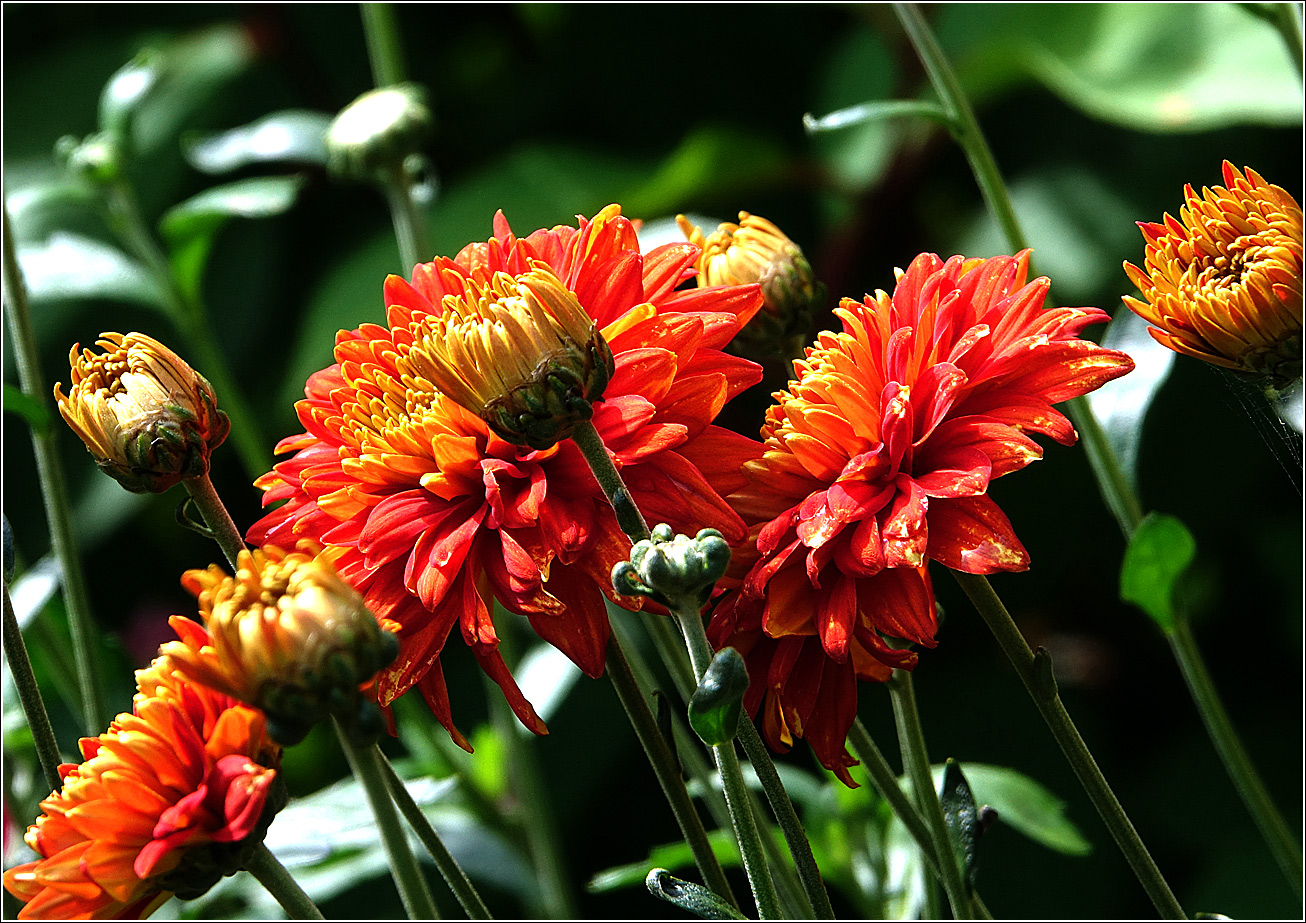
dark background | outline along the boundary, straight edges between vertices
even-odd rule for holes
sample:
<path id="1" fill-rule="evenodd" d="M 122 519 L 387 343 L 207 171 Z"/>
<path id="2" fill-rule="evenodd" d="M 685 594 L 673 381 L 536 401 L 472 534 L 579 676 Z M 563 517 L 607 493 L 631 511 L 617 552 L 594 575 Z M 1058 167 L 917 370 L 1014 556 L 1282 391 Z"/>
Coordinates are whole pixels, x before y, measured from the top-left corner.
<path id="1" fill-rule="evenodd" d="M 728 220 L 741 208 L 772 218 L 804 247 L 832 298 L 892 287 L 892 271 L 923 251 L 984 256 L 1004 251 L 959 148 L 932 122 L 899 119 L 809 138 L 800 119 L 867 100 L 929 96 L 923 73 L 889 7 L 704 5 L 401 5 L 397 10 L 410 78 L 427 87 L 437 129 L 427 150 L 439 188 L 428 215 L 436 254 L 488 237 L 495 208 L 523 235 L 619 201 L 628 215 L 651 220 L 686 211 Z M 1221 184 L 1220 161 L 1248 166 L 1302 197 L 1300 90 L 1275 31 L 1234 7 L 1020 6 L 932 6 L 927 11 L 966 85 L 1057 303 L 1094 304 L 1114 314 L 1130 287 L 1119 264 L 1144 259 L 1136 222 L 1179 211 L 1183 186 Z M 1227 780 L 1160 632 L 1116 594 L 1123 539 L 1099 496 L 1082 449 L 1048 445 L 1044 461 L 991 488 L 1034 560 L 1029 572 L 992 581 L 1031 642 L 1053 652 L 1064 702 L 1186 911 L 1296 918 L 1301 910 Z M 1146 506 L 1182 517 L 1197 539 L 1198 556 L 1182 587 L 1214 679 L 1273 797 L 1300 833 L 1302 777 L 1302 496 L 1275 457 L 1271 425 L 1251 419 L 1221 375 L 1181 357 L 1152 406 L 1140 446 L 1140 491 Z M 149 217 L 229 177 L 204 176 L 182 158 L 180 141 L 293 107 L 334 113 L 373 84 L 355 5 L 5 5 L 3 16 L 5 194 L 55 181 L 54 141 L 95 131 L 100 87 L 137 49 L 223 24 L 245 35 L 250 53 L 228 80 L 179 107 L 170 130 L 129 168 Z M 307 374 L 328 364 L 334 330 L 382 320 L 381 278 L 401 267 L 383 198 L 372 188 L 333 180 L 318 166 L 263 163 L 235 176 L 302 171 L 308 180 L 294 208 L 274 218 L 232 221 L 217 238 L 203 289 L 222 348 L 258 415 L 267 444 L 300 431 L 292 410 Z M 1084 858 L 1053 853 L 999 823 L 981 842 L 979 886 L 995 917 L 1146 917 L 1154 913 L 991 637 L 942 569 L 934 580 L 946 617 L 937 649 L 922 655 L 915 683 L 932 757 L 1013 766 L 1056 792 L 1095 851 Z M 592 896 L 579 887 L 594 874 L 677 838 L 674 825 L 606 681 L 581 681 L 535 745 L 582 917 L 650 917 L 670 912 L 638 887 Z M 101 670 L 111 711 L 129 707 L 132 674 L 166 636 L 165 615 L 194 610 L 177 577 L 218 557 L 211 545 L 173 524 L 178 496 L 129 498 L 96 472 L 74 436 L 61 435 L 96 619 L 104 631 Z M 37 304 L 36 329 L 47 381 L 67 380 L 67 348 L 107 330 L 140 330 L 174 343 L 167 318 L 127 299 L 50 299 Z M 4 511 L 14 531 L 20 573 L 49 550 L 25 421 L 4 414 Z M 78 734 L 57 682 L 61 610 L 56 600 L 27 632 L 66 753 Z M 344 774 L 333 742 L 318 733 L 286 757 L 291 791 L 304 796 Z M 18 245 L 37 245 L 59 227 L 112 241 L 93 209 L 73 208 L 15 216 Z M 460 728 L 485 719 L 484 694 L 471 659 L 459 648 L 444 657 Z M 242 528 L 257 518 L 259 497 L 233 451 L 216 455 L 213 479 Z M 34 813 L 29 750 L 6 722 L 6 783 L 19 829 Z M 358 886 L 325 904 L 326 915 L 399 914 L 389 887 Z M 864 687 L 860 714 L 892 762 L 897 758 L 887 692 Z M 762 388 L 728 409 L 722 421 L 755 434 L 767 399 Z M 506 916 L 532 912 L 530 900 L 488 886 L 492 908 Z M 786 761 L 808 771 L 817 767 L 802 745 Z M 863 912 L 838 891 L 835 905 L 848 916 Z M 18 381 L 6 338 L 4 383 Z M 1132 114 L 1152 103 L 1167 119 Z M 1068 85 L 1049 60 L 1081 79 Z"/>

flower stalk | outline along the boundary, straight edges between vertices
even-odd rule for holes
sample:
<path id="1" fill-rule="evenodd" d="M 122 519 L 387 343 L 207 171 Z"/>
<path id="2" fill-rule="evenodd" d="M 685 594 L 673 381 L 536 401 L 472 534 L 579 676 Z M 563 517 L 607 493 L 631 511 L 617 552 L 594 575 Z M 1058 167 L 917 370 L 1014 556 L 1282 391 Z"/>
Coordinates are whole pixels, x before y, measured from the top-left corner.
<path id="1" fill-rule="evenodd" d="M 260 843 L 254 851 L 246 868 L 277 901 L 292 920 L 325 920 L 320 910 L 285 868 L 267 848 L 265 844 Z"/>
<path id="2" fill-rule="evenodd" d="M 59 561 L 77 676 L 83 725 L 89 736 L 97 735 L 107 722 L 100 700 L 92 642 L 94 630 L 87 591 L 72 525 L 71 509 L 56 443 L 56 431 L 48 426 L 42 429 L 32 428 L 32 438 L 39 480 L 54 553 Z M 8 211 L 6 205 L 3 210 L 3 275 L 8 319 L 23 392 L 49 412 L 50 392 L 41 373 L 25 283 L 18 263 Z"/>
<path id="3" fill-rule="evenodd" d="M 187 479 L 183 484 L 198 509 L 214 540 L 219 546 L 233 570 L 238 570 L 238 555 L 247 548 L 240 532 L 213 485 L 209 476 L 206 474 L 199 477 Z"/>
<path id="4" fill-rule="evenodd" d="M 1041 648 L 1038 655 L 1031 651 L 1019 629 L 985 577 L 953 571 L 955 577 L 992 632 L 1021 679 L 1079 780 L 1158 912 L 1166 919 L 1186 919 L 1185 914 L 1097 765 L 1059 697 L 1050 658 Z"/>
<path id="5" fill-rule="evenodd" d="M 955 919 L 972 919 L 970 900 L 952 849 L 937 788 L 934 784 L 910 672 L 895 669 L 889 687 L 904 766 L 912 783 L 917 803 L 934 846 L 938 871 Z"/>
<path id="6" fill-rule="evenodd" d="M 7 582 L 4 587 L 3 644 L 6 661 L 9 665 L 24 714 L 33 735 L 35 749 L 46 781 L 52 791 L 57 791 L 62 783 L 58 771 L 61 760 L 51 724 L 41 693 L 33 672 L 25 643 L 13 609 Z"/>
<path id="7" fill-rule="evenodd" d="M 579 448 L 598 483 L 614 510 L 619 527 L 633 543 L 650 539 L 650 529 L 634 502 L 593 423 L 587 420 L 577 423 L 570 436 Z"/>

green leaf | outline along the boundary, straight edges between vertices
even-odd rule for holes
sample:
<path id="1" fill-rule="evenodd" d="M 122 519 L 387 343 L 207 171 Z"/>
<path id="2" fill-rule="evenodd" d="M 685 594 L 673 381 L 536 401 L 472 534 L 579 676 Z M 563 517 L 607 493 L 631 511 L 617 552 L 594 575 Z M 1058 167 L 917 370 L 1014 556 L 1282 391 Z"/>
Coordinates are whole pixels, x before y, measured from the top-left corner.
<path id="1" fill-rule="evenodd" d="M 702 886 L 676 878 L 665 869 L 655 867 L 648 874 L 645 880 L 646 887 L 654 896 L 673 904 L 703 919 L 727 919 L 742 920 L 747 919 L 725 900 L 714 892 Z"/>
<path id="2" fill-rule="evenodd" d="M 956 64 L 963 87 L 979 102 L 993 97 L 1015 83 L 1033 78 L 1091 116 L 1135 129 L 1157 132 L 1194 132 L 1245 124 L 1293 125 L 1301 119 L 1301 90 L 1296 68 L 1273 26 L 1229 4 L 1132 3 L 1128 4 L 1081 4 L 957 5 L 941 8 L 938 29 L 940 43 Z"/>
<path id="3" fill-rule="evenodd" d="M 773 138 L 767 135 L 718 125 L 707 125 L 692 130 L 647 180 L 622 198 L 623 211 L 633 215 L 652 215 L 673 212 L 696 200 L 708 196 L 726 198 L 772 184 L 782 176 L 787 164 L 786 155 Z"/>
<path id="4" fill-rule="evenodd" d="M 31 300 L 36 303 L 73 299 L 107 299 L 131 302 L 150 307 L 167 309 L 168 297 L 145 269 L 118 249 L 94 239 L 73 233 L 55 232 L 43 241 L 19 247 L 18 258 Z"/>
<path id="5" fill-rule="evenodd" d="M 1195 540 L 1181 520 L 1169 515 L 1153 512 L 1146 516 L 1130 538 L 1123 560 L 1120 577 L 1120 593 L 1122 600 L 1133 603 L 1143 609 L 1164 632 L 1169 633 L 1174 627 L 1173 595 L 1177 582 L 1193 559 L 1196 549 Z"/>
<path id="6" fill-rule="evenodd" d="M 99 109 L 99 121 L 101 129 L 119 137 L 123 137 L 129 128 L 133 114 L 157 83 L 161 75 L 162 56 L 154 51 L 147 49 L 137 54 L 133 59 L 113 74 L 105 85 L 101 94 Z"/>
<path id="7" fill-rule="evenodd" d="M 694 858 L 689 845 L 681 840 L 673 843 L 652 847 L 647 859 L 606 869 L 594 875 L 585 886 L 590 893 L 602 893 L 643 884 L 650 868 L 688 869 L 694 867 Z M 717 829 L 709 832 L 708 839 L 713 852 L 723 867 L 737 867 L 741 862 L 732 832 L 727 830 Z"/>
<path id="8" fill-rule="evenodd" d="M 232 217 L 260 218 L 283 213 L 293 205 L 304 182 L 301 176 L 273 176 L 251 178 L 209 188 L 169 210 L 160 220 L 160 229 L 169 246 L 171 264 L 176 281 L 183 291 L 192 296 L 197 295 L 207 259 L 218 231 Z"/>
<path id="9" fill-rule="evenodd" d="M 1064 813 L 1065 803 L 1036 781 L 1011 768 L 979 763 L 967 763 L 965 770 L 975 804 L 989 806 L 998 812 L 998 821 L 1025 835 L 1044 846 L 1067 855 L 1086 855 L 1092 851 L 1091 845 Z M 941 774 L 942 767 L 935 767 L 934 772 Z"/>
<path id="10" fill-rule="evenodd" d="M 981 831 L 977 807 L 968 783 L 959 764 L 954 759 L 948 759 L 945 764 L 942 789 L 939 796 L 950 842 L 968 889 L 973 887 L 976 871 L 976 844 Z"/>
<path id="11" fill-rule="evenodd" d="M 1137 491 L 1137 462 L 1144 422 L 1149 407 L 1173 367 L 1175 353 L 1149 336 L 1147 322 L 1126 308 L 1120 307 L 1102 338 L 1102 345 L 1125 352 L 1134 359 L 1135 367 L 1132 372 L 1087 395 L 1090 407 L 1097 418 L 1130 484 Z"/>
<path id="12" fill-rule="evenodd" d="M 271 113 L 245 126 L 187 141 L 183 146 L 186 158 L 196 169 L 212 174 L 227 173 L 252 164 L 293 162 L 325 166 L 327 155 L 325 137 L 332 120 L 329 115 L 311 110 L 291 109 Z"/>
<path id="13" fill-rule="evenodd" d="M 52 416 L 49 410 L 42 403 L 11 384 L 5 383 L 3 387 L 3 409 L 8 412 L 12 412 L 23 418 L 34 432 L 44 432 L 50 425 Z"/>

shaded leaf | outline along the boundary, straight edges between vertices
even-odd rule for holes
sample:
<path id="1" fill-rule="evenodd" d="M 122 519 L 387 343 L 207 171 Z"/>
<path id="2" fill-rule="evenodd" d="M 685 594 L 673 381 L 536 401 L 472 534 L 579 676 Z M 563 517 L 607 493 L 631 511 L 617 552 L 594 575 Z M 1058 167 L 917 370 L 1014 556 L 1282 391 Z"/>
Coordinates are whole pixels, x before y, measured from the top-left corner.
<path id="1" fill-rule="evenodd" d="M 703 919 L 747 919 L 727 901 L 706 887 L 674 877 L 666 869 L 656 868 L 650 871 L 645 880 L 646 887 L 651 894 Z"/>
<path id="2" fill-rule="evenodd" d="M 988 805 L 999 813 L 998 822 L 1006 825 L 1052 850 L 1070 855 L 1087 855 L 1093 848 L 1064 812 L 1065 803 L 1036 781 L 1011 768 L 987 764 L 967 762 L 965 772 L 976 805 Z M 941 775 L 942 766 L 933 769 Z"/>
<path id="3" fill-rule="evenodd" d="M 1147 332 L 1147 322 L 1126 308 L 1120 307 L 1101 340 L 1102 345 L 1125 352 L 1134 359 L 1135 369 L 1127 375 L 1110 382 L 1087 396 L 1088 403 L 1099 422 L 1130 485 L 1138 492 L 1137 463 L 1144 422 L 1149 407 L 1170 372 L 1176 354 L 1152 338 Z"/>
<path id="4" fill-rule="evenodd" d="M 672 212 L 693 201 L 707 197 L 728 197 L 772 183 L 781 176 L 787 165 L 786 155 L 774 139 L 765 135 L 722 126 L 708 125 L 692 130 L 649 178 L 622 198 L 623 210 L 634 216 Z"/>
<path id="5" fill-rule="evenodd" d="M 978 809 L 960 765 L 954 759 L 948 759 L 945 764 L 941 790 L 939 795 L 950 842 L 968 889 L 973 887 L 976 871 L 976 844 L 981 831 L 978 815 Z"/>
<path id="6" fill-rule="evenodd" d="M 1120 577 L 1120 593 L 1122 600 L 1133 603 L 1143 609 L 1163 631 L 1169 633 L 1174 625 L 1173 595 L 1177 582 L 1193 559 L 1196 549 L 1195 541 L 1186 526 L 1178 518 L 1153 511 L 1146 516 L 1130 538 L 1123 560 Z"/>
<path id="7" fill-rule="evenodd" d="M 33 431 L 42 432 L 48 428 L 52 419 L 50 411 L 40 402 L 13 385 L 5 383 L 3 387 L 3 410 L 16 414 L 24 419 Z"/>
<path id="8" fill-rule="evenodd" d="M 145 269 L 117 248 L 79 234 L 55 232 L 42 242 L 19 247 L 18 259 L 32 302 L 45 302 L 70 299 L 108 299 L 126 301 L 157 308 L 166 308 L 168 301 L 165 293 Z"/>
<path id="9" fill-rule="evenodd" d="M 133 59 L 113 74 L 106 83 L 101 94 L 99 109 L 99 120 L 101 129 L 119 136 L 127 130 L 134 112 L 158 82 L 161 75 L 162 57 L 156 52 L 146 49 L 137 54 Z"/>
<path id="10" fill-rule="evenodd" d="M 183 145 L 186 159 L 197 169 L 212 174 L 230 172 L 251 164 L 292 162 L 325 165 L 327 154 L 325 137 L 332 120 L 327 114 L 305 109 L 290 109 L 271 113 L 245 126 L 191 140 Z"/>

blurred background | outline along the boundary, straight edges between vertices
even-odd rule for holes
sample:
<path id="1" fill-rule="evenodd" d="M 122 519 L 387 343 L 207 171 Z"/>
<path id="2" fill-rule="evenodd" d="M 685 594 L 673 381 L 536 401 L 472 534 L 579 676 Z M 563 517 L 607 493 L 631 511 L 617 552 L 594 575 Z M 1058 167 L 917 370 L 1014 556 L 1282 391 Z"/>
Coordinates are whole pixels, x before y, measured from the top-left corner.
<path id="1" fill-rule="evenodd" d="M 809 135 L 802 121 L 869 101 L 932 98 L 924 73 L 887 5 L 536 5 L 397 5 L 409 77 L 426 88 L 435 123 L 421 184 L 433 256 L 488 237 L 498 208 L 521 236 L 616 202 L 649 225 L 682 212 L 730 221 L 742 209 L 771 218 L 804 248 L 831 299 L 893 288 L 893 270 L 923 251 L 984 257 L 1007 251 L 958 148 L 940 125 L 918 118 L 882 119 Z M 67 350 L 108 330 L 148 332 L 195 361 L 149 270 L 123 247 L 86 185 L 73 181 L 54 152 L 60 138 L 84 139 L 130 108 L 133 155 L 124 173 L 160 243 L 198 247 L 190 278 L 235 381 L 253 410 L 251 440 L 271 463 L 274 442 L 301 431 L 293 411 L 307 375 L 330 364 L 335 331 L 383 320 L 382 279 L 404 271 L 382 194 L 326 174 L 321 132 L 329 118 L 373 85 L 358 7 L 353 5 L 4 5 L 3 188 L 29 289 L 46 384 L 68 380 Z M 1120 264 L 1144 260 L 1138 222 L 1178 213 L 1185 185 L 1219 185 L 1222 160 L 1250 167 L 1302 200 L 1302 82 L 1278 32 L 1248 4 L 932 5 L 925 10 L 974 105 L 1055 302 L 1119 310 L 1131 288 Z M 993 580 L 1030 642 L 1052 651 L 1064 702 L 1185 909 L 1240 917 L 1299 917 L 1301 910 L 1221 768 L 1162 635 L 1116 591 L 1124 539 L 1100 498 L 1082 449 L 1047 445 L 1044 461 L 991 488 L 1034 560 L 1030 572 Z M 1215 371 L 1181 358 L 1158 385 L 1147 416 L 1125 426 L 1145 507 L 1181 517 L 1197 539 L 1197 556 L 1181 587 L 1216 683 L 1276 802 L 1300 834 L 1302 797 L 1302 512 L 1299 469 L 1271 418 Z M 503 617 L 508 643 L 531 662 L 534 694 L 549 698 L 549 737 L 526 741 L 543 777 L 572 894 L 542 897 L 505 758 L 475 663 L 456 642 L 443 657 L 458 723 L 478 747 L 465 759 L 419 703 L 400 702 L 401 737 L 385 748 L 428 786 L 433 818 L 498 915 L 678 916 L 641 887 L 651 847 L 676 840 L 676 827 L 607 681 L 579 680 Z M 921 656 L 915 684 L 932 758 L 1012 767 L 1065 803 L 1043 843 L 1001 820 L 979 842 L 978 886 L 994 916 L 1040 918 L 1150 917 L 1153 911 L 1001 653 L 953 582 L 941 570 L 934 579 L 945 617 L 938 648 Z M 59 428 L 95 617 L 106 712 L 129 708 L 133 674 L 167 637 L 166 616 L 195 610 L 178 577 L 219 558 L 215 546 L 174 523 L 181 493 L 134 497 L 98 473 L 74 435 Z M 312 809 L 274 823 L 269 841 L 332 918 L 402 913 L 366 817 L 339 782 L 347 772 L 331 735 L 316 733 L 285 756 L 288 785 Z M 3 503 L 18 563 L 15 600 L 65 755 L 79 736 L 62 604 L 43 570 L 50 545 L 6 328 Z M 912 905 L 884 877 L 894 840 L 869 788 L 842 790 L 801 745 L 784 760 L 842 915 L 871 916 Z M 20 835 L 45 793 L 7 674 L 4 713 L 5 866 L 26 860 Z M 242 529 L 260 515 L 252 468 L 230 443 L 215 456 L 213 479 Z M 235 878 L 198 903 L 167 905 L 159 916 L 256 917 L 280 911 Z M 895 737 L 887 691 L 863 687 L 860 716 L 896 767 Z M 775 371 L 719 420 L 752 436 L 783 373 Z M 143 99 L 125 101 L 121 69 L 148 47 L 162 77 Z M 599 872 L 630 862 L 637 872 L 586 887 Z M 201 197 L 234 182 L 247 199 Z"/>

